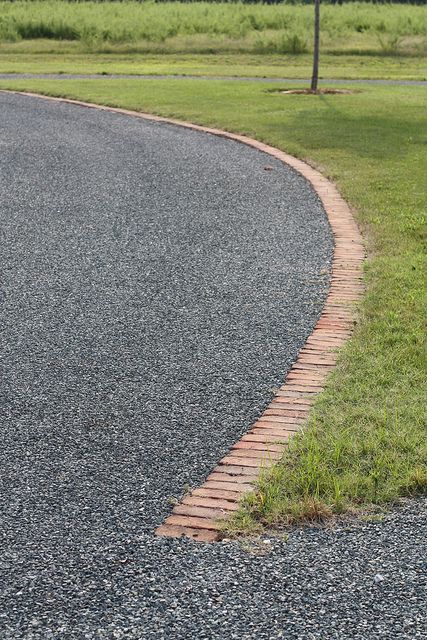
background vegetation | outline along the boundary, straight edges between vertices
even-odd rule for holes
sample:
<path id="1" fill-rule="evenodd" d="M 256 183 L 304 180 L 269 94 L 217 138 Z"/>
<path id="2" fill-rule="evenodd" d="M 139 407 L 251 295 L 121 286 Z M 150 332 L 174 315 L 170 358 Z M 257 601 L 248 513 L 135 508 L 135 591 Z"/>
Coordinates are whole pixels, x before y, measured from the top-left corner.
<path id="1" fill-rule="evenodd" d="M 257 4 L 194 2 L 71 2 L 55 0 L 6 2 L 2 0 L 0 4 L 0 42 L 8 44 L 9 50 L 18 51 L 24 41 L 45 40 L 53 41 L 62 42 L 61 51 L 65 51 L 63 43 L 68 43 L 68 49 L 102 52 L 202 52 L 303 53 L 311 49 L 313 25 L 313 8 L 305 4 Z M 427 52 L 427 10 L 425 6 L 387 5 L 354 2 L 341 5 L 323 5 L 322 10 L 322 52 L 327 53 L 394 53 L 418 55 Z"/>

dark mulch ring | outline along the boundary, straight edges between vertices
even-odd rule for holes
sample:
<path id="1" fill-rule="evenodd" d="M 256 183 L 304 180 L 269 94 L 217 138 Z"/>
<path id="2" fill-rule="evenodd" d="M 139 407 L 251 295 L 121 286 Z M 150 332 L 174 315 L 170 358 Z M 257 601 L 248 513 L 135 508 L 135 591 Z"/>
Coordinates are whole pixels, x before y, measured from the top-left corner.
<path id="1" fill-rule="evenodd" d="M 346 89 L 338 89 L 326 88 L 322 88 L 315 91 L 308 89 L 298 89 L 278 90 L 282 94 L 291 94 L 312 95 L 316 95 L 337 94 L 351 94 L 357 91 Z"/>

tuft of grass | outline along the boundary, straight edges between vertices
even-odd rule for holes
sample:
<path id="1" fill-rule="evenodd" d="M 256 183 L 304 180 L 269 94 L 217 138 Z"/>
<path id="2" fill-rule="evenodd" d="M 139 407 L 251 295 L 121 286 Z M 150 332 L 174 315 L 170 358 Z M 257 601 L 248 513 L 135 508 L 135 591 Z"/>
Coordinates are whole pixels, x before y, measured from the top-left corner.
<path id="1" fill-rule="evenodd" d="M 306 429 L 294 438 L 281 463 L 261 476 L 257 492 L 248 496 L 238 516 L 228 527 L 229 532 L 257 532 L 263 527 L 305 520 L 318 521 L 335 514 L 392 502 L 401 497 L 427 493 L 427 397 L 426 334 L 427 301 L 426 284 L 427 262 L 426 239 L 427 224 L 425 168 L 427 161 L 427 87 L 360 86 L 360 93 L 324 96 L 282 95 L 273 90 L 278 85 L 223 81 L 197 82 L 186 80 L 120 80 L 72 81 L 0 81 L 0 86 L 66 96 L 99 103 L 156 113 L 251 135 L 312 163 L 336 183 L 353 209 L 365 236 L 369 256 L 365 268 L 366 294 L 358 309 L 359 323 L 352 339 L 342 351 L 337 368 L 315 406 Z"/>
<path id="2" fill-rule="evenodd" d="M 298 34 L 294 34 L 290 35 L 282 35 L 273 39 L 271 38 L 264 38 L 260 37 L 256 42 L 254 46 L 254 51 L 257 53 L 267 53 L 276 52 L 282 54 L 302 54 L 307 52 L 308 48 L 306 39 Z"/>

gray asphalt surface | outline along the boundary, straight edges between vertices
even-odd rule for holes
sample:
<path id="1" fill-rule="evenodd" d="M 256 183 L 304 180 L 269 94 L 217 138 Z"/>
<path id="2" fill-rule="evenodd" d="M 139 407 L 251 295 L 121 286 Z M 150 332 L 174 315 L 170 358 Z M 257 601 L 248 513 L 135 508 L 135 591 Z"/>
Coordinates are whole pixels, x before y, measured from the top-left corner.
<path id="1" fill-rule="evenodd" d="M 332 246 L 329 228 L 317 198 L 302 178 L 272 159 L 244 145 L 167 125 L 28 97 L 0 94 L 0 275 L 1 377 L 0 418 L 2 441 L 0 453 L 0 639 L 171 638 L 423 638 L 425 516 L 419 502 L 410 503 L 380 523 L 342 525 L 336 529 L 292 531 L 289 541 L 259 542 L 253 549 L 239 543 L 200 545 L 191 541 L 156 539 L 152 532 L 170 510 L 169 497 L 181 495 L 186 484 L 198 485 L 222 455 L 260 413 L 316 321 L 327 289 Z"/>
<path id="2" fill-rule="evenodd" d="M 81 74 L 55 73 L 40 73 L 36 74 L 28 73 L 0 73 L 0 80 L 17 79 L 111 79 L 179 79 L 202 80 L 220 80 L 283 83 L 281 82 L 300 83 L 309 83 L 308 79 L 274 78 L 253 76 L 218 76 L 196 75 L 168 74 Z M 364 84 L 368 84 L 396 86 L 427 86 L 427 81 L 423 80 L 398 80 L 376 79 L 335 79 L 321 78 L 320 83 L 352 85 Z"/>

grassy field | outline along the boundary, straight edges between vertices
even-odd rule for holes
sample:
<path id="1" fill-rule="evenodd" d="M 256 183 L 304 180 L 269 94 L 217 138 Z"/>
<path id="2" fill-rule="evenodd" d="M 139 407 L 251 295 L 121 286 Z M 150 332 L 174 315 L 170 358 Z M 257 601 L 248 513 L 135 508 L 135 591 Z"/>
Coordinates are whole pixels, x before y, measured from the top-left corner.
<path id="1" fill-rule="evenodd" d="M 426 232 L 427 221 L 425 168 L 427 164 L 427 87 L 383 87 L 362 86 L 354 94 L 329 96 L 285 96 L 274 90 L 278 85 L 220 81 L 196 82 L 185 80 L 122 80 L 48 81 L 44 80 L 0 81 L 0 87 L 42 92 L 172 116 L 248 134 L 305 159 L 335 181 L 354 210 L 365 237 L 369 256 L 365 269 L 367 293 L 359 310 L 360 320 L 352 340 L 342 352 L 337 369 L 317 402 L 307 431 L 296 437 L 280 465 L 260 480 L 259 491 L 246 502 L 233 526 L 244 531 L 256 529 L 261 524 L 276 525 L 318 515 L 328 515 L 373 504 L 384 504 L 402 496 L 427 493 L 426 397 L 427 393 L 425 322 L 427 315 L 426 275 L 427 271 Z"/>
<path id="2" fill-rule="evenodd" d="M 313 26 L 313 10 L 311 6 L 280 4 L 276 5 L 196 2 L 192 3 L 114 2 L 88 2 L 78 3 L 53 0 L 38 2 L 1 2 L 0 41 L 16 42 L 41 38 L 62 41 L 75 41 L 86 49 L 102 52 L 136 51 L 179 52 L 185 51 L 208 52 L 247 51 L 265 53 L 304 53 L 311 45 Z M 427 12 L 425 7 L 401 5 L 381 5 L 360 2 L 333 6 L 325 4 L 322 8 L 322 44 L 325 52 L 349 52 L 418 53 L 427 51 Z"/>
<path id="3" fill-rule="evenodd" d="M 0 72 L 155 73 L 177 73 L 223 75 L 306 76 L 310 73 L 313 24 L 312 6 L 282 4 L 274 5 L 227 3 L 210 3 L 96 2 L 79 3 L 51 0 L 28 2 L 7 2 L 0 0 Z M 357 2 L 344 5 L 323 5 L 321 36 L 322 63 L 321 70 L 323 77 L 404 78 L 427 77 L 427 8 L 422 6 L 384 5 Z"/>
<path id="4" fill-rule="evenodd" d="M 310 54 L 251 54 L 247 53 L 221 54 L 120 54 L 49 52 L 50 41 L 37 41 L 37 49 L 40 53 L 28 53 L 23 50 L 19 53 L 7 51 L 0 44 L 0 73 L 60 73 L 131 74 L 146 75 L 165 74 L 221 76 L 308 78 L 311 73 L 312 59 Z M 427 59 L 419 56 L 342 55 L 325 54 L 321 55 L 320 78 L 368 79 L 377 78 L 396 80 L 427 80 Z M 26 45 L 33 45 L 33 41 L 26 41 Z"/>

